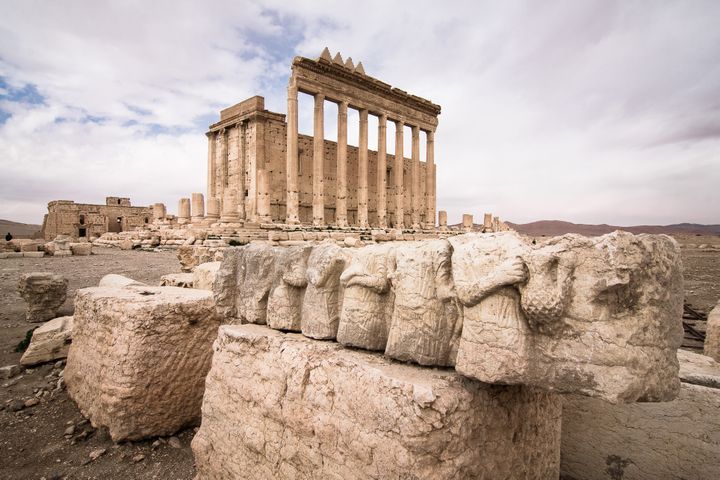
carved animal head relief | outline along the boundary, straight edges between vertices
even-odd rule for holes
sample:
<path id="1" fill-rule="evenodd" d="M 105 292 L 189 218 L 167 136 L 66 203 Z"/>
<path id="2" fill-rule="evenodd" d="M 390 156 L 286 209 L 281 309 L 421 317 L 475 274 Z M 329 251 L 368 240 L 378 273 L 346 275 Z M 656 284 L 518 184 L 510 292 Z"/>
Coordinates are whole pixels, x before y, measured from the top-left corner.
<path id="1" fill-rule="evenodd" d="M 528 269 L 528 279 L 526 283 L 519 286 L 521 308 L 528 322 L 530 328 L 541 333 L 550 334 L 557 333 L 562 327 L 560 320 L 567 306 L 573 280 L 574 262 L 570 257 L 563 257 L 555 253 L 533 252 L 523 258 Z"/>

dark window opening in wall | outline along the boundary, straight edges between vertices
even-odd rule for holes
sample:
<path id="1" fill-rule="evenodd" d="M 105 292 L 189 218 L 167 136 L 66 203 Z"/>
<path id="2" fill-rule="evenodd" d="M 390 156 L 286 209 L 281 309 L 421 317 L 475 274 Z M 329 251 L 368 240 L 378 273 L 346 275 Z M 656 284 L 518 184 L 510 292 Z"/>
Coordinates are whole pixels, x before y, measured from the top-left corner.
<path id="1" fill-rule="evenodd" d="M 246 189 L 244 192 L 244 196 L 247 197 L 249 196 L 249 191 Z"/>
<path id="2" fill-rule="evenodd" d="M 146 217 L 144 218 L 144 222 L 145 224 L 149 223 L 149 221 L 148 217 Z"/>
<path id="3" fill-rule="evenodd" d="M 78 236 L 81 237 L 85 237 L 87 236 L 86 229 L 84 228 L 79 228 L 79 231 Z"/>
<path id="4" fill-rule="evenodd" d="M 118 206 L 119 205 L 121 204 L 121 200 L 119 198 L 117 201 Z"/>
<path id="5" fill-rule="evenodd" d="M 117 223 L 121 223 L 122 221 L 122 217 L 117 217 L 116 221 Z"/>
<path id="6" fill-rule="evenodd" d="M 86 224 L 85 223 L 85 217 L 84 215 L 80 215 L 79 218 L 79 223 L 82 225 Z"/>

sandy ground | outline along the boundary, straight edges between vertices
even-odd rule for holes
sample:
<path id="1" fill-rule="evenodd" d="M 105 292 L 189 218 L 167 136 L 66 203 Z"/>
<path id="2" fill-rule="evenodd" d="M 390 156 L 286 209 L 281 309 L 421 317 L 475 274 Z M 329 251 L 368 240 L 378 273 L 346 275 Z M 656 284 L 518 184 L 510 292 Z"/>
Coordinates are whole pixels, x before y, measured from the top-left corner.
<path id="1" fill-rule="evenodd" d="M 195 473 L 192 454 L 189 447 L 195 429 L 180 432 L 175 438 L 113 444 L 104 430 L 94 430 L 84 420 L 64 389 L 57 386 L 63 366 L 62 362 L 28 370 L 22 376 L 0 382 L 0 479 L 108 479 L 121 478 L 144 479 L 192 479 Z M 119 273 L 144 282 L 158 284 L 161 275 L 181 271 L 174 252 L 157 253 L 101 249 L 89 257 L 76 257 L 29 259 L 0 259 L 0 365 L 17 364 L 21 355 L 12 351 L 32 326 L 24 321 L 24 303 L 17 293 L 17 283 L 21 274 L 33 271 L 47 271 L 63 273 L 70 281 L 68 298 L 59 315 L 72 314 L 72 297 L 76 289 L 96 285 L 100 278 L 107 273 Z M 697 310 L 707 313 L 720 299 L 720 249 L 706 248 L 707 244 L 720 246 L 720 237 L 686 235 L 676 237 L 683 247 L 686 298 Z M 32 398 L 40 399 L 37 405 L 25 407 L 21 404 Z M 104 451 L 97 459 L 91 460 L 90 453 Z M 67 434 L 71 426 L 73 433 Z"/>

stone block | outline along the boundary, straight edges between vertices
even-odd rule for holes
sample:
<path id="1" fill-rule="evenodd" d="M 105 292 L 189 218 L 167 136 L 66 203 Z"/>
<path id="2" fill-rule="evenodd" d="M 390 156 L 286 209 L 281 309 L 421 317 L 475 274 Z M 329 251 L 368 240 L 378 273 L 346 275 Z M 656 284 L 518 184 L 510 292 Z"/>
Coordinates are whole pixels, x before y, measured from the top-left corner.
<path id="1" fill-rule="evenodd" d="M 20 374 L 24 371 L 24 367 L 21 365 L 14 364 L 12 365 L 8 365 L 0 367 L 0 378 L 5 379 L 9 379 L 14 377 Z"/>
<path id="2" fill-rule="evenodd" d="M 172 274 L 168 274 L 161 276 L 160 286 L 170 286 L 184 288 L 193 288 L 194 277 L 194 273 L 174 273 Z"/>
<path id="3" fill-rule="evenodd" d="M 204 290 L 212 290 L 212 286 L 220 266 L 221 262 L 207 262 L 199 265 L 193 270 L 193 283 L 192 288 Z"/>
<path id="4" fill-rule="evenodd" d="M 706 331 L 706 336 L 704 346 L 704 354 L 720 362 L 720 301 L 711 311 L 707 316 Z"/>
<path id="5" fill-rule="evenodd" d="M 21 358 L 20 363 L 25 366 L 29 366 L 61 359 L 67 357 L 68 351 L 72 340 L 73 316 L 65 316 L 56 318 L 47 322 L 33 331 L 31 342 Z"/>
<path id="6" fill-rule="evenodd" d="M 21 252 L 6 252 L 5 257 L 6 258 L 23 258 L 24 256 L 25 255 Z"/>
<path id="7" fill-rule="evenodd" d="M 132 440 L 169 435 L 199 420 L 205 377 L 210 366 L 212 351 L 211 345 L 216 337 L 220 319 L 215 313 L 211 292 L 173 287 L 130 287 L 120 288 L 90 288 L 79 290 L 75 299 L 74 332 L 64 376 L 69 394 L 95 427 L 107 426 L 113 441 Z"/>
<path id="8" fill-rule="evenodd" d="M 269 293 L 266 322 L 270 328 L 282 330 L 299 332 L 301 328 L 301 319 L 303 300 L 307 283 L 307 275 L 308 259 L 312 249 L 311 245 L 304 243 L 287 248 L 279 249 L 273 277 L 273 284 Z"/>
<path id="9" fill-rule="evenodd" d="M 26 319 L 29 322 L 44 322 L 56 317 L 58 309 L 62 306 L 66 299 L 68 281 L 61 275 L 48 272 L 33 272 L 21 276 L 19 282 L 18 289 L 20 296 L 27 302 Z"/>
<path id="10" fill-rule="evenodd" d="M 336 337 L 339 323 L 343 292 L 340 282 L 340 278 L 347 258 L 343 249 L 333 242 L 323 242 L 313 248 L 308 259 L 307 274 L 307 285 L 302 303 L 301 322 L 301 328 L 303 335 L 318 339 L 335 339 Z"/>
<path id="11" fill-rule="evenodd" d="M 615 403 L 670 400 L 677 395 L 680 385 L 675 351 L 680 345 L 683 334 L 681 322 L 683 297 L 680 251 L 676 241 L 665 235 L 634 235 L 622 232 L 591 238 L 570 234 L 534 245 L 514 232 L 455 236 L 449 239 L 453 246 L 452 267 L 456 292 L 464 310 L 462 333 L 458 348 L 456 371 L 488 383 L 533 385 L 552 390 L 594 396 Z"/>
<path id="12" fill-rule="evenodd" d="M 212 368 L 206 380 L 202 424 L 192 443 L 199 479 L 230 478 L 298 478 L 313 479 L 448 478 L 539 479 L 558 478 L 560 430 L 560 402 L 557 396 L 516 386 L 490 386 L 447 371 L 398 364 L 371 353 L 345 349 L 335 343 L 313 341 L 296 334 L 286 334 L 256 325 L 223 325 L 215 342 Z"/>
<path id="13" fill-rule="evenodd" d="M 681 383 L 680 395 L 673 401 L 664 403 L 639 403 L 627 405 L 612 405 L 597 399 L 569 395 L 564 398 L 562 422 L 561 472 L 564 478 L 595 480 L 618 479 L 631 480 L 682 479 L 716 479 L 720 470 L 720 370 L 720 364 L 704 356 L 679 350 Z"/>
<path id="14" fill-rule="evenodd" d="M 70 243 L 70 249 L 73 255 L 80 256 L 86 256 L 92 254 L 92 244 L 88 242 L 81 242 L 79 243 Z"/>
<path id="15" fill-rule="evenodd" d="M 128 251 L 133 249 L 134 244 L 133 240 L 129 239 L 125 239 L 120 241 L 119 245 L 119 249 Z"/>
<path id="16" fill-rule="evenodd" d="M 44 257 L 45 253 L 44 251 L 27 251 L 22 253 L 23 258 L 40 258 Z"/>
<path id="17" fill-rule="evenodd" d="M 146 284 L 118 274 L 107 274 L 100 279 L 98 286 L 101 287 L 115 287 L 138 286 L 145 286 Z"/>

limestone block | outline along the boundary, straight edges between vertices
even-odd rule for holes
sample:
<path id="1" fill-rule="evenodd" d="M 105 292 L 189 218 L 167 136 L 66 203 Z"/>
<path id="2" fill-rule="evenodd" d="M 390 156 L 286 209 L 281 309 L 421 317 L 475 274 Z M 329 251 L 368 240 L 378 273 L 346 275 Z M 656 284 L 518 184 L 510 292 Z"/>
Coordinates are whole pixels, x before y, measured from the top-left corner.
<path id="1" fill-rule="evenodd" d="M 303 302 L 301 316 L 301 328 L 303 335 L 318 339 L 336 339 L 342 305 L 343 291 L 340 284 L 340 277 L 345 265 L 346 255 L 342 248 L 335 243 L 326 241 L 314 247 L 308 259 L 307 279 L 308 281 Z"/>
<path id="2" fill-rule="evenodd" d="M 720 301 L 708 315 L 706 326 L 706 336 L 704 346 L 704 354 L 720 362 Z"/>
<path id="3" fill-rule="evenodd" d="M 98 286 L 101 287 L 114 287 L 137 286 L 143 286 L 147 284 L 145 284 L 119 274 L 107 274 L 100 279 Z"/>
<path id="4" fill-rule="evenodd" d="M 337 341 L 342 344 L 372 350 L 384 351 L 386 347 L 390 328 L 394 302 L 394 294 L 391 288 L 390 279 L 395 270 L 395 244 L 383 244 L 366 246 L 352 251 L 347 267 L 342 274 L 340 280 L 344 288 L 343 301 L 337 336 Z"/>
<path id="5" fill-rule="evenodd" d="M 21 296 L 27 304 L 26 319 L 29 322 L 43 322 L 56 317 L 57 312 L 66 299 L 68 281 L 61 275 L 48 272 L 33 272 L 21 276 L 19 281 L 18 290 Z"/>
<path id="6" fill-rule="evenodd" d="M 95 427 L 107 426 L 113 441 L 130 440 L 169 435 L 199 420 L 205 377 L 209 368 L 212 354 L 212 346 L 221 319 L 215 314 L 211 292 L 173 287 L 129 287 L 121 288 L 90 288 L 79 290 L 75 299 L 74 331 L 64 376 L 70 396 Z"/>
<path id="7" fill-rule="evenodd" d="M 70 344 L 72 340 L 73 316 L 65 316 L 56 318 L 47 322 L 33 331 L 31 342 L 21 358 L 20 363 L 25 366 L 30 366 L 60 359 L 67 357 Z"/>
<path id="8" fill-rule="evenodd" d="M 198 264 L 215 261 L 214 252 L 210 247 L 189 245 L 181 245 L 176 252 L 181 265 L 181 270 L 184 272 L 191 272 Z"/>
<path id="9" fill-rule="evenodd" d="M 203 401 L 203 422 L 192 443 L 199 479 L 233 478 L 374 479 L 397 478 L 410 479 L 433 478 L 543 479 L 558 478 L 560 421 L 560 402 L 557 396 L 520 387 L 492 386 L 464 378 L 452 371 L 428 369 L 391 362 L 376 354 L 345 349 L 335 343 L 314 341 L 295 334 L 286 334 L 255 325 L 221 326 Z"/>
<path id="10" fill-rule="evenodd" d="M 711 480 L 717 478 L 720 471 L 720 372 L 720 364 L 705 356 L 678 350 L 682 383 L 679 395 L 674 401 L 663 403 L 639 403 L 627 405 L 612 405 L 600 400 L 573 395 L 566 396 L 563 403 L 561 472 L 565 477 L 592 480 L 618 479 L 629 480 L 681 479 Z"/>
<path id="11" fill-rule="evenodd" d="M 5 258 L 23 258 L 24 254 L 21 252 L 6 252 L 5 254 Z"/>
<path id="12" fill-rule="evenodd" d="M 221 262 L 208 262 L 198 265 L 193 271 L 193 288 L 204 290 L 211 290 Z"/>
<path id="13" fill-rule="evenodd" d="M 92 244 L 88 242 L 84 242 L 82 243 L 70 243 L 69 246 L 71 251 L 73 255 L 82 256 L 92 255 Z"/>
<path id="14" fill-rule="evenodd" d="M 682 339 L 681 313 L 683 296 L 680 251 L 676 242 L 665 235 L 634 235 L 620 231 L 593 239 L 570 234 L 533 245 L 512 231 L 492 234 L 472 234 L 453 237 L 453 276 L 459 298 L 464 306 L 464 322 L 455 369 L 466 375 L 490 383 L 537 385 L 547 389 L 599 397 L 614 403 L 671 400 L 679 390 L 678 365 L 675 353 Z"/>
<path id="15" fill-rule="evenodd" d="M 304 244 L 281 249 L 275 265 L 276 271 L 273 275 L 274 283 L 269 294 L 267 309 L 267 324 L 270 328 L 297 332 L 301 331 L 301 316 L 303 299 L 307 282 L 307 264 L 312 248 L 311 244 Z"/>
<path id="16" fill-rule="evenodd" d="M 23 252 L 22 255 L 25 258 L 40 258 L 44 257 L 45 253 L 46 252 L 40 251 L 29 251 L 27 252 Z"/>
<path id="17" fill-rule="evenodd" d="M 451 268 L 452 247 L 447 240 L 406 243 L 398 246 L 395 252 L 396 265 L 392 280 L 395 297 L 390 330 L 385 353 L 395 359 L 414 362 L 424 365 L 451 366 L 455 364 L 458 344 L 463 325 L 461 308 L 454 293 Z"/>
<path id="18" fill-rule="evenodd" d="M 120 241 L 119 245 L 119 249 L 128 251 L 133 249 L 134 243 L 131 239 L 125 239 Z"/>
<path id="19" fill-rule="evenodd" d="M 168 274 L 161 276 L 160 286 L 170 286 L 184 288 L 193 288 L 194 277 L 194 273 L 174 273 L 172 274 Z"/>

